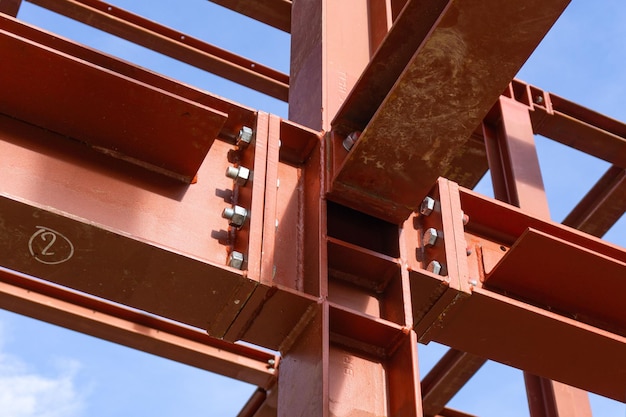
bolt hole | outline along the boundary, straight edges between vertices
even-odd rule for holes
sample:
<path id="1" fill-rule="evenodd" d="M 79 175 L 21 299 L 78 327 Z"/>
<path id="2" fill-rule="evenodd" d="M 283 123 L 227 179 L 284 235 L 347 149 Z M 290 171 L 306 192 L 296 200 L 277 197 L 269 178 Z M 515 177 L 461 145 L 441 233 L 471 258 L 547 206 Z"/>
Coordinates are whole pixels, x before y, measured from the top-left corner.
<path id="1" fill-rule="evenodd" d="M 507 250 L 507 248 L 506 247 L 501 245 L 500 248 L 501 251 L 506 252 Z"/>

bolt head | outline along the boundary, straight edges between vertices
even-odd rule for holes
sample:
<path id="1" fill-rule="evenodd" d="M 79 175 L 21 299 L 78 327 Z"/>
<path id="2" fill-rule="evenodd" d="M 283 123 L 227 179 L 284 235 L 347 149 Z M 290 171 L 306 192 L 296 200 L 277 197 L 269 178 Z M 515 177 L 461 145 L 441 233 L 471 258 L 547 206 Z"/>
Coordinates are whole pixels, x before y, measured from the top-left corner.
<path id="1" fill-rule="evenodd" d="M 250 170 L 242 166 L 238 167 L 231 166 L 227 168 L 226 175 L 229 178 L 233 179 L 235 183 L 242 186 L 246 184 L 250 177 Z"/>
<path id="2" fill-rule="evenodd" d="M 438 261 L 434 260 L 430 262 L 427 267 L 427 271 L 428 271 L 436 275 L 440 275 L 442 270 L 442 266 Z"/>
<path id="3" fill-rule="evenodd" d="M 237 228 L 241 228 L 245 222 L 248 215 L 248 211 L 244 208 L 240 206 L 234 205 L 236 206 L 225 208 L 222 214 L 222 218 L 229 219 L 229 225 Z"/>
<path id="4" fill-rule="evenodd" d="M 343 140 L 342 144 L 344 148 L 346 151 L 350 151 L 351 149 L 357 141 L 361 134 L 361 132 L 356 131 L 351 133 Z"/>
<path id="5" fill-rule="evenodd" d="M 425 247 L 430 246 L 434 246 L 438 238 L 438 233 L 436 229 L 434 228 L 429 228 L 424 232 L 423 239 L 423 244 Z"/>
<path id="6" fill-rule="evenodd" d="M 251 143 L 253 135 L 253 131 L 250 127 L 244 126 L 240 131 L 238 135 L 237 142 L 237 146 L 241 147 L 245 147 L 249 145 Z"/>
<path id="7" fill-rule="evenodd" d="M 236 251 L 232 251 L 229 255 L 228 260 L 228 265 L 233 268 L 241 270 L 243 267 L 244 259 L 244 255 L 240 252 Z"/>
<path id="8" fill-rule="evenodd" d="M 423 215 L 425 216 L 429 216 L 433 211 L 435 206 L 435 200 L 428 196 L 426 197 L 425 197 L 421 204 L 419 212 Z"/>

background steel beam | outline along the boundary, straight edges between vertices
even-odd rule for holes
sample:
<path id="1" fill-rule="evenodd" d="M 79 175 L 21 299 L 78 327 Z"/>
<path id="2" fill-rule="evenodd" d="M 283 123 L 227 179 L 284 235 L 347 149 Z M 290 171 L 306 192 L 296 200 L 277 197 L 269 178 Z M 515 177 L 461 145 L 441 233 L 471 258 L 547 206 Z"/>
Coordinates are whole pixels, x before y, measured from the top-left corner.
<path id="1" fill-rule="evenodd" d="M 277 358 L 272 354 L 245 346 L 233 344 L 209 337 L 205 332 L 175 323 L 162 318 L 82 294 L 10 271 L 3 268 L 0 272 L 0 307 L 17 313 L 162 357 L 252 384 L 267 389 L 276 382 L 275 366 L 269 366 L 270 360 L 277 362 Z"/>
<path id="2" fill-rule="evenodd" d="M 264 23 L 285 32 L 291 32 L 291 14 L 292 0 L 257 0 L 253 1 L 231 0 L 210 0 L 210 1 Z"/>
<path id="3" fill-rule="evenodd" d="M 438 415 L 445 415 L 445 407 L 448 403 L 483 365 L 486 361 L 486 359 L 450 348 L 425 377 L 421 380 L 423 409 L 424 417 L 434 417 Z"/>
<path id="4" fill-rule="evenodd" d="M 0 13 L 4 13 L 15 17 L 18 13 L 22 2 L 22 0 L 0 0 Z"/>
<path id="5" fill-rule="evenodd" d="M 606 172 L 563 221 L 563 224 L 573 227 L 595 236 L 601 237 L 619 220 L 626 210 L 626 169 L 613 165 Z"/>
<path id="6" fill-rule="evenodd" d="M 429 30 L 429 34 L 420 46 L 370 121 L 332 180 L 331 197 L 339 202 L 395 223 L 401 223 L 417 207 L 438 176 L 453 176 L 464 177 L 455 161 L 467 150 L 466 144 L 475 128 L 486 115 L 498 97 L 568 4 L 568 0 L 548 2 L 540 1 L 508 2 L 475 0 L 471 1 L 452 1 Z M 501 22 L 517 22 L 510 25 Z"/>
<path id="7" fill-rule="evenodd" d="M 288 100 L 289 77 L 275 70 L 222 49 L 185 34 L 99 0 L 30 0 L 28 1 L 74 19 L 181 61 L 284 101 Z"/>

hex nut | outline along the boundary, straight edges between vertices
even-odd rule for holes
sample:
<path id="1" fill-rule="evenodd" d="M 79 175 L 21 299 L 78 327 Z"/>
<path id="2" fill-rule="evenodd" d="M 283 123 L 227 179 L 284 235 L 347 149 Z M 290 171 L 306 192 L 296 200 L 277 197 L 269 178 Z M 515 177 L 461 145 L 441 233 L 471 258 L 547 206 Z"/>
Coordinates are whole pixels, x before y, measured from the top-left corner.
<path id="1" fill-rule="evenodd" d="M 434 260 L 430 262 L 427 267 L 427 271 L 428 271 L 436 275 L 440 275 L 442 270 L 442 266 L 438 261 Z"/>
<path id="2" fill-rule="evenodd" d="M 343 140 L 342 145 L 346 151 L 350 151 L 359 138 L 361 134 L 361 132 L 356 131 L 351 133 Z"/>
<path id="3" fill-rule="evenodd" d="M 250 170 L 242 166 L 239 167 L 229 166 L 226 171 L 226 177 L 233 179 L 235 183 L 241 186 L 245 185 L 250 178 Z"/>
<path id="4" fill-rule="evenodd" d="M 232 251 L 229 255 L 228 260 L 228 265 L 233 268 L 241 270 L 243 267 L 244 259 L 244 255 L 240 252 L 236 251 Z"/>
<path id="5" fill-rule="evenodd" d="M 419 212 L 423 215 L 425 216 L 429 216 L 433 211 L 435 206 L 435 200 L 428 196 L 426 197 L 425 197 L 421 204 Z"/>
<path id="6" fill-rule="evenodd" d="M 253 135 L 253 131 L 250 127 L 244 126 L 243 126 L 238 135 L 236 144 L 240 147 L 246 147 L 251 143 Z"/>
<path id="7" fill-rule="evenodd" d="M 434 228 L 429 228 L 424 232 L 423 239 L 423 243 L 424 247 L 430 246 L 434 246 L 438 238 L 438 233 L 436 229 Z"/>
<path id="8" fill-rule="evenodd" d="M 245 222 L 248 215 L 248 211 L 244 208 L 240 206 L 236 205 L 234 206 L 225 208 L 222 213 L 222 217 L 229 220 L 229 225 L 238 229 L 242 227 Z"/>

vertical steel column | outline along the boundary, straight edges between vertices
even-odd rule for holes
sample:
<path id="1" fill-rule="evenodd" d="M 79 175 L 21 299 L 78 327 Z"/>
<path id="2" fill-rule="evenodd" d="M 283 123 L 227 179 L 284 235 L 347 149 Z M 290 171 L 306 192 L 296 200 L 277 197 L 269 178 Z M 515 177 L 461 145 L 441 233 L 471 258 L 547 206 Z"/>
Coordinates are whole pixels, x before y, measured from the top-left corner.
<path id="1" fill-rule="evenodd" d="M 353 0 L 339 2 L 330 0 L 295 1 L 292 8 L 291 60 L 289 104 L 289 120 L 317 130 L 329 130 L 331 121 L 369 61 L 370 56 L 369 13 L 368 2 Z"/>
<path id="2" fill-rule="evenodd" d="M 484 123 L 483 128 L 488 159 L 493 181 L 495 198 L 513 204 L 540 218 L 549 219 L 550 215 L 535 145 L 533 129 L 528 107 L 509 98 L 501 97 L 496 105 L 500 116 L 495 127 Z M 585 391 L 557 382 L 525 373 L 524 375 L 531 417 L 562 417 L 567 416 L 588 417 L 592 415 L 588 397 Z"/>

